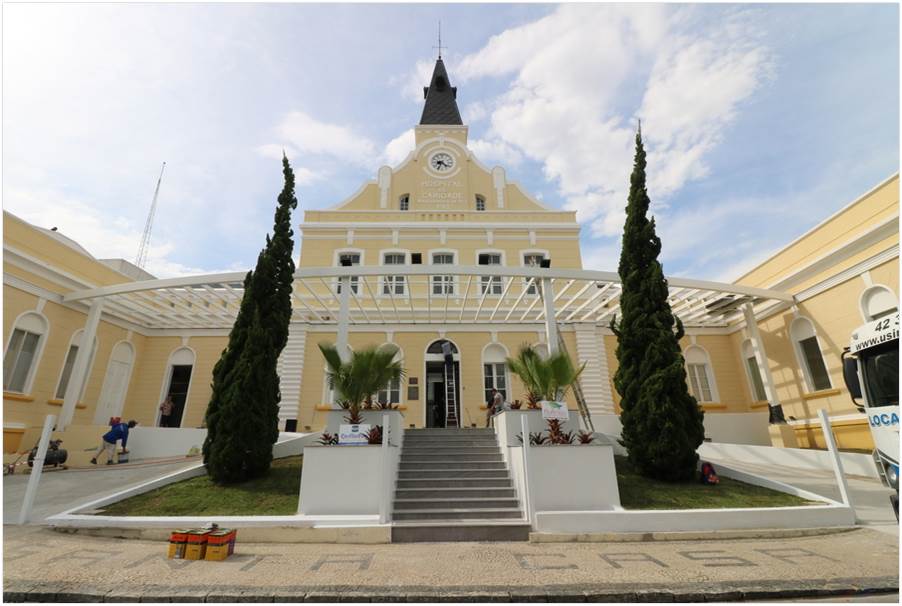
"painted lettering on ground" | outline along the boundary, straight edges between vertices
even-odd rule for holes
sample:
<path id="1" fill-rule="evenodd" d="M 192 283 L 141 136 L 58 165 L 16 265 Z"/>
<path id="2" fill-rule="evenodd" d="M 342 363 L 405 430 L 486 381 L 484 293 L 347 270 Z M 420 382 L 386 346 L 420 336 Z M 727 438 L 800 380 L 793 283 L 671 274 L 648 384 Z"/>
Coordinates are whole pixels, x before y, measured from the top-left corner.
<path id="1" fill-rule="evenodd" d="M 709 562 L 702 565 L 709 567 L 742 566 L 757 566 L 757 564 L 743 558 L 737 556 L 725 555 L 715 555 L 727 553 L 722 550 L 694 550 L 690 551 L 681 551 L 676 553 L 692 561 Z"/>
<path id="2" fill-rule="evenodd" d="M 548 570 L 571 569 L 576 569 L 579 567 L 572 563 L 563 565 L 557 564 L 541 564 L 536 561 L 529 561 L 541 558 L 566 558 L 566 554 L 556 553 L 530 554 L 517 553 L 513 554 L 522 569 L 529 570 Z"/>
<path id="3" fill-rule="evenodd" d="M 120 555 L 121 551 L 110 551 L 90 549 L 78 549 L 61 554 L 47 560 L 47 564 L 63 560 L 68 564 L 77 561 L 83 562 L 86 564 L 95 564 L 107 559 Z"/>
<path id="4" fill-rule="evenodd" d="M 832 561 L 838 561 L 838 560 L 808 550 L 803 548 L 790 547 L 786 548 L 754 549 L 756 551 L 782 561 L 793 564 L 799 564 L 798 559 L 805 558 L 820 558 Z"/>
<path id="5" fill-rule="evenodd" d="M 623 568 L 621 563 L 651 563 L 663 568 L 668 568 L 669 566 L 663 562 L 647 554 L 640 552 L 630 552 L 626 553 L 608 553 L 598 554 L 600 558 L 604 560 L 614 568 L 620 569 Z"/>
<path id="6" fill-rule="evenodd" d="M 310 571 L 318 571 L 326 564 L 347 566 L 356 565 L 357 570 L 365 570 L 369 569 L 375 554 L 371 553 L 365 554 L 327 554 L 318 560 L 310 567 Z"/>

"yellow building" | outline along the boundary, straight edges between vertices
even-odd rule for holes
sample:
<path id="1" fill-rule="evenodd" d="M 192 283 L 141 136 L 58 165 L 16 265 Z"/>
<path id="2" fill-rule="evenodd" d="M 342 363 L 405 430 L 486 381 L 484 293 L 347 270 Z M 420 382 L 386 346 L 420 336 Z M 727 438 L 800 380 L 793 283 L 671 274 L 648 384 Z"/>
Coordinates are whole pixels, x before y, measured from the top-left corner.
<path id="1" fill-rule="evenodd" d="M 485 167 L 471 152 L 448 75 L 440 58 L 428 87 L 413 150 L 398 167 L 384 167 L 348 199 L 327 210 L 306 211 L 299 228 L 303 234 L 293 295 L 294 312 L 288 342 L 280 360 L 282 427 L 300 431 L 320 431 L 333 404 L 317 343 L 338 342 L 341 351 L 393 343 L 406 371 L 405 379 L 380 391 L 378 399 L 399 404 L 409 426 L 441 426 L 449 419 L 448 399 L 457 401 L 451 411 L 461 425 L 484 425 L 487 390 L 496 386 L 510 402 L 522 398 L 523 389 L 503 361 L 525 343 L 549 351 L 563 347 L 585 369 L 580 392 L 592 419 L 616 414 L 618 398 L 611 385 L 616 341 L 607 326 L 618 305 L 620 285 L 617 273 L 582 268 L 576 214 L 548 208 L 506 178 L 503 167 Z M 209 398 L 212 369 L 225 345 L 242 293 L 243 272 L 158 280 L 124 260 L 99 260 L 60 233 L 34 226 L 4 212 L 4 451 L 17 450 L 24 429 L 40 425 L 47 414 L 59 414 L 63 425 L 103 424 L 111 415 L 133 418 L 143 425 L 160 424 L 159 404 L 168 393 L 176 403 L 172 427 L 201 427 Z M 865 417 L 857 413 L 841 383 L 840 355 L 854 327 L 898 304 L 898 177 L 892 177 L 731 284 L 670 278 L 671 304 L 688 329 L 683 343 L 691 389 L 709 415 L 767 410 L 767 403 L 782 405 L 801 446 L 817 446 L 816 410 L 826 406 L 835 422 L 842 447 L 870 448 Z M 446 353 L 451 355 L 454 382 L 445 370 Z"/>

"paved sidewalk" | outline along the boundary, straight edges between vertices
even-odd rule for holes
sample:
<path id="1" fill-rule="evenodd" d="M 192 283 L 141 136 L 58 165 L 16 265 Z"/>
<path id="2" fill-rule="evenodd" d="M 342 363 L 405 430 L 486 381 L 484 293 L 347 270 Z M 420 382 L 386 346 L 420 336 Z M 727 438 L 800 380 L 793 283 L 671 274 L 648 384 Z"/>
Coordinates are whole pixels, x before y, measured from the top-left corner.
<path id="1" fill-rule="evenodd" d="M 467 543 L 355 545 L 314 544 L 244 544 L 240 536 L 235 555 L 223 562 L 166 560 L 166 543 L 111 539 L 58 533 L 44 528 L 6 526 L 4 544 L 5 600 L 54 601 L 94 600 L 283 601 L 376 601 L 474 600 L 483 601 L 719 601 L 898 592 L 898 539 L 869 529 L 805 538 L 631 543 Z"/>

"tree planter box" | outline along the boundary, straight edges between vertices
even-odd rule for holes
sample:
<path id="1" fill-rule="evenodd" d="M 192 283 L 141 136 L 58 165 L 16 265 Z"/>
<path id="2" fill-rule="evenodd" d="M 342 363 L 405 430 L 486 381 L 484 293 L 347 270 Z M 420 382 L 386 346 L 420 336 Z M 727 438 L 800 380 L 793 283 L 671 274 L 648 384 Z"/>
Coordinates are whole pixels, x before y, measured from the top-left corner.
<path id="1" fill-rule="evenodd" d="M 576 445 L 533 446 L 527 449 L 527 473 L 529 494 L 533 512 L 570 511 L 592 511 L 611 510 L 620 506 L 619 493 L 612 445 Z"/>
<path id="2" fill-rule="evenodd" d="M 383 425 L 384 415 L 389 415 L 392 420 L 391 422 L 396 434 L 400 434 L 403 427 L 403 419 L 404 415 L 401 411 L 377 410 L 362 410 L 361 414 L 364 424 L 377 425 Z M 347 410 L 337 409 L 328 412 L 328 417 L 326 426 L 324 431 L 333 434 L 338 433 L 340 425 L 346 424 L 345 418 L 349 413 Z"/>
<path id="3" fill-rule="evenodd" d="M 547 422 L 542 418 L 541 409 L 520 409 L 518 410 L 505 410 L 494 417 L 494 422 L 500 445 L 512 447 L 522 445 L 517 437 L 522 431 L 521 419 L 526 418 L 528 425 L 528 432 L 533 433 L 542 432 L 547 434 Z M 569 419 L 561 424 L 564 431 L 572 431 L 575 435 L 580 429 L 579 412 L 570 410 Z"/>
<path id="4" fill-rule="evenodd" d="M 384 448 L 380 445 L 360 446 L 317 446 L 305 447 L 300 489 L 299 513 L 306 515 L 378 515 L 387 490 L 391 490 L 392 486 L 387 486 L 382 475 L 388 475 L 388 482 L 393 484 L 395 461 L 383 461 L 384 455 L 397 460 L 399 448 L 394 447 Z"/>

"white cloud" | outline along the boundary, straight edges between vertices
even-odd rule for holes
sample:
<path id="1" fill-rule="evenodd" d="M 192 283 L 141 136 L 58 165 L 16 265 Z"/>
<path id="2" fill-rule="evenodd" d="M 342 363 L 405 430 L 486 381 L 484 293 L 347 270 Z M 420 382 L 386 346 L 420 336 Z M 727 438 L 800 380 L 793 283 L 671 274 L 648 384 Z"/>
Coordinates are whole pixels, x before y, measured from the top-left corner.
<path id="1" fill-rule="evenodd" d="M 473 152 L 479 161 L 492 165 L 510 166 L 514 167 L 522 163 L 523 157 L 519 150 L 502 140 L 496 138 L 491 140 L 479 139 L 470 140 L 467 145 Z"/>
<path id="2" fill-rule="evenodd" d="M 408 129 L 400 135 L 389 142 L 385 147 L 383 157 L 386 163 L 391 166 L 395 166 L 402 162 L 413 150 L 415 146 L 415 134 L 414 129 Z"/>
<path id="3" fill-rule="evenodd" d="M 277 127 L 278 134 L 300 153 L 329 156 L 363 166 L 371 166 L 376 153 L 376 146 L 372 141 L 356 132 L 349 126 L 333 124 L 320 121 L 301 111 L 293 111 L 286 115 Z M 267 149 L 276 144 L 268 144 Z"/>
<path id="4" fill-rule="evenodd" d="M 261 156 L 278 160 L 281 160 L 283 153 L 291 162 L 300 154 L 290 145 L 281 146 L 277 144 L 264 144 L 255 149 Z M 292 162 L 296 184 L 301 185 L 308 185 L 322 180 L 328 175 L 324 172 L 320 171 L 315 171 L 307 167 L 301 166 L 294 166 L 295 162 Z"/>
<path id="5" fill-rule="evenodd" d="M 399 86 L 402 97 L 410 101 L 418 103 L 422 103 L 423 99 L 423 88 L 430 83 L 435 63 L 435 59 L 419 59 L 412 70 L 405 74 L 391 78 L 388 83 L 393 86 Z"/>
<path id="6" fill-rule="evenodd" d="M 769 55 L 740 13 L 721 10 L 715 19 L 699 24 L 694 9 L 655 5 L 563 5 L 550 15 L 492 37 L 482 49 L 462 59 L 454 73 L 464 80 L 488 77 L 512 77 L 509 92 L 484 103 L 490 110 L 492 149 L 518 150 L 542 165 L 546 179 L 556 184 L 567 208 L 578 212 L 579 221 L 588 223 L 595 236 L 616 235 L 621 231 L 633 156 L 636 115 L 642 117 L 649 162 L 649 190 L 657 209 L 666 208 L 667 198 L 690 181 L 707 175 L 706 158 L 723 138 L 724 131 L 734 119 L 741 103 L 753 93 L 770 71 Z M 634 116 L 629 100 L 640 93 L 641 104 Z"/>
<path id="7" fill-rule="evenodd" d="M 475 101 L 464 106 L 462 113 L 462 117 L 464 124 L 471 125 L 484 119 L 489 115 L 489 110 L 485 103 L 479 101 Z"/>

